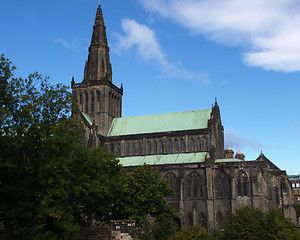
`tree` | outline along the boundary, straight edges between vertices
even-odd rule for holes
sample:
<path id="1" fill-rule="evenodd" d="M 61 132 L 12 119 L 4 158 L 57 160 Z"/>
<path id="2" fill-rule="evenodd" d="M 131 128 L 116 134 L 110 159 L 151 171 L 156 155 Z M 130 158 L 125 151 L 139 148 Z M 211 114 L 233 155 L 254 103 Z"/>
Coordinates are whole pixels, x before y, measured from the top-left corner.
<path id="1" fill-rule="evenodd" d="M 249 206 L 238 208 L 235 213 L 230 213 L 223 224 L 224 231 L 221 237 L 225 240 L 236 239 L 260 240 L 258 239 L 274 240 L 287 239 L 294 240 L 299 239 L 299 233 L 295 224 L 288 219 L 284 218 L 283 212 L 279 209 L 273 209 L 266 213 L 264 213 L 259 209 L 254 208 Z"/>
<path id="2" fill-rule="evenodd" d="M 118 206 L 118 219 L 129 219 L 136 220 L 139 225 L 145 223 L 147 216 L 151 216 L 155 221 L 159 222 L 165 219 L 169 219 L 177 215 L 176 211 L 168 206 L 165 199 L 168 197 L 173 195 L 173 191 L 168 185 L 167 180 L 160 178 L 158 171 L 153 171 L 152 167 L 148 165 L 143 165 L 134 169 L 132 173 L 128 173 L 124 172 L 124 177 L 123 182 L 124 190 L 123 197 L 121 201 L 120 206 Z"/>
<path id="3" fill-rule="evenodd" d="M 13 239 L 69 239 L 82 225 L 87 224 L 93 219 L 104 221 L 108 219 L 118 196 L 121 192 L 121 178 L 122 168 L 114 156 L 99 148 L 93 149 L 87 149 L 82 146 L 81 141 L 83 134 L 83 129 L 80 123 L 70 115 L 72 108 L 72 96 L 67 87 L 60 84 L 54 86 L 49 83 L 48 78 L 44 78 L 36 72 L 25 79 L 12 77 L 14 68 L 9 60 L 1 54 L 0 65 L 1 93 L 0 98 L 1 115 L 0 124 L 0 143 L 1 147 L 0 156 L 0 217 L 4 221 L 6 233 Z"/>
<path id="4" fill-rule="evenodd" d="M 210 240 L 214 239 L 212 235 L 206 231 L 206 229 L 199 225 L 195 225 L 184 229 L 181 229 L 180 231 L 173 235 L 168 238 L 168 240 L 181 240 L 185 239 L 198 240 Z"/>

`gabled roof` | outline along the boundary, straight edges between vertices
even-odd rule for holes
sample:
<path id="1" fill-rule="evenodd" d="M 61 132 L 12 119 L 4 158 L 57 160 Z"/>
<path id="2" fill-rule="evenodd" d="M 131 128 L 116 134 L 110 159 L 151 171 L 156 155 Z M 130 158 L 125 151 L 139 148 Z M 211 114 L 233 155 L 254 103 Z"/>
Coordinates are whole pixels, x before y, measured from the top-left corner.
<path id="1" fill-rule="evenodd" d="M 204 162 L 207 152 L 198 152 L 196 153 L 182 153 L 178 154 L 156 155 L 139 156 L 123 157 L 119 157 L 120 164 L 124 166 L 125 167 L 133 166 L 137 166 L 145 164 L 150 165 L 159 165 L 174 164 L 193 163 Z"/>
<path id="2" fill-rule="evenodd" d="M 129 135 L 142 134 L 164 132 L 178 131 L 185 130 L 204 129 L 208 127 L 208 121 L 210 118 L 211 113 L 211 109 L 204 109 L 206 110 L 201 110 L 181 112 L 169 113 L 140 116 L 119 118 L 115 118 L 108 133 L 108 136 L 116 136 Z"/>

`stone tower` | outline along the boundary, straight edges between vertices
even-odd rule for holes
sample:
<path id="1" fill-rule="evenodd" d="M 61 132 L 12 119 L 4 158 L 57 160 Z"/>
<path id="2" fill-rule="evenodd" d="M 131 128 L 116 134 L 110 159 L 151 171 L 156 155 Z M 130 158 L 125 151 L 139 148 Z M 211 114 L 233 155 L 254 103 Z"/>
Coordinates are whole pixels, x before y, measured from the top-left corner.
<path id="1" fill-rule="evenodd" d="M 123 87 L 119 88 L 112 83 L 112 70 L 109 55 L 109 49 L 106 34 L 106 28 L 104 23 L 102 11 L 100 3 L 99 4 L 94 25 L 91 43 L 89 49 L 88 59 L 85 64 L 84 75 L 83 82 L 76 84 L 73 78 L 71 84 L 73 93 L 77 100 L 77 107 L 79 112 L 88 115 L 89 118 L 97 128 L 97 132 L 106 137 L 112 122 L 115 117 L 121 117 L 121 109 L 122 103 Z"/>

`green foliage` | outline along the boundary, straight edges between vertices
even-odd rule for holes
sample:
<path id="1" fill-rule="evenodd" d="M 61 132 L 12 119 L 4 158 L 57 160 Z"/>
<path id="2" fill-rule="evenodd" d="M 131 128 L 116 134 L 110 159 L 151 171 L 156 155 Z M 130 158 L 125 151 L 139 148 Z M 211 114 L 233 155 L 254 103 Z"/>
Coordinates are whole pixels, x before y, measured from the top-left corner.
<path id="1" fill-rule="evenodd" d="M 296 203 L 295 206 L 297 218 L 298 220 L 300 216 L 300 204 L 298 203 Z"/>
<path id="2" fill-rule="evenodd" d="M 165 240 L 169 238 L 169 237 L 177 232 L 179 227 L 177 223 L 176 223 L 170 219 L 164 219 L 163 221 L 158 223 L 151 229 L 146 229 L 145 233 L 142 238 L 142 240 Z"/>
<path id="3" fill-rule="evenodd" d="M 13 68 L 10 62 L 1 55 L 0 65 L 1 89 L 0 101 L 1 105 L 0 138 L 0 180 L 1 184 L 0 193 L 0 216 L 4 221 L 6 233 L 13 239 L 67 239 L 79 230 L 80 226 L 87 224 L 93 219 L 104 220 L 109 218 L 109 213 L 113 211 L 113 204 L 121 191 L 121 182 L 122 168 L 114 156 L 99 148 L 93 150 L 84 148 L 80 143 L 83 135 L 83 128 L 75 118 L 70 118 L 72 103 L 72 97 L 65 86 L 59 84 L 54 86 L 50 85 L 47 78 L 43 78 L 37 73 L 30 75 L 27 79 L 13 78 Z"/>
<path id="4" fill-rule="evenodd" d="M 118 208 L 119 209 L 117 218 L 122 219 L 127 219 L 136 220 L 138 224 L 144 223 L 147 216 L 153 217 L 156 221 L 160 221 L 171 218 L 176 215 L 176 211 L 169 207 L 166 203 L 165 198 L 171 196 L 173 192 L 165 179 L 161 179 L 157 171 L 153 171 L 152 167 L 147 165 L 137 167 L 131 174 L 124 172 L 123 184 L 124 190 L 123 197 L 121 202 Z"/>
<path id="5" fill-rule="evenodd" d="M 188 228 L 181 229 L 180 231 L 173 235 L 168 238 L 168 240 L 184 240 L 188 239 L 195 240 L 212 240 L 214 239 L 212 235 L 206 231 L 207 230 L 200 225 L 195 225 Z"/>
<path id="6" fill-rule="evenodd" d="M 273 209 L 266 213 L 263 213 L 261 210 L 248 206 L 236 210 L 235 214 L 229 214 L 229 215 L 223 224 L 224 231 L 223 234 L 222 239 L 226 240 L 235 239 L 242 239 L 257 240 L 261 239 L 272 240 L 288 239 L 293 240 L 299 239 L 300 235 L 295 224 L 288 219 L 284 218 L 283 212 L 279 209 Z"/>

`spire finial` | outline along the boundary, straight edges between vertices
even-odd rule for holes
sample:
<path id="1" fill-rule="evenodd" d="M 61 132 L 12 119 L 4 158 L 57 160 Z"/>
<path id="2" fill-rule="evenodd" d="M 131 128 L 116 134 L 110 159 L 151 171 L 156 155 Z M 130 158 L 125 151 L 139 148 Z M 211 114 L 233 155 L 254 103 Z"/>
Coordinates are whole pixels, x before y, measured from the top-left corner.
<path id="1" fill-rule="evenodd" d="M 100 5 L 100 0 L 99 1 L 99 7 Z"/>

